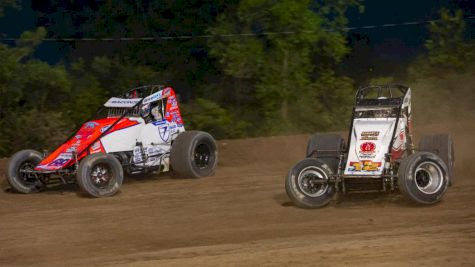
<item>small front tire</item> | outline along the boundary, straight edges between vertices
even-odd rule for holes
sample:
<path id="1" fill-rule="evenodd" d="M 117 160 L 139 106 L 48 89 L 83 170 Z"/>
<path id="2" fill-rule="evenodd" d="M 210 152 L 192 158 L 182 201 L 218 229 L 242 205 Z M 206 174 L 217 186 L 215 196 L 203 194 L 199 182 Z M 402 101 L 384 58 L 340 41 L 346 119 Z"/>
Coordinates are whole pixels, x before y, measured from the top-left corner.
<path id="1" fill-rule="evenodd" d="M 124 175 L 122 166 L 121 165 L 117 158 L 110 154 L 97 153 L 85 157 L 81 162 L 78 169 L 77 180 L 79 186 L 83 192 L 92 197 L 108 197 L 117 193 L 122 185 Z"/>
<path id="2" fill-rule="evenodd" d="M 297 163 L 290 171 L 285 181 L 285 187 L 288 197 L 294 202 L 296 206 L 303 208 L 318 208 L 327 205 L 330 201 L 335 191 L 334 185 L 329 182 L 333 173 L 328 164 L 321 160 L 313 158 L 307 158 Z"/>
<path id="3" fill-rule="evenodd" d="M 13 189 L 17 192 L 22 193 L 32 193 L 40 191 L 45 185 L 33 174 L 24 172 L 34 170 L 34 167 L 40 163 L 42 159 L 42 155 L 40 152 L 33 150 L 23 150 L 14 154 L 11 158 L 8 165 L 7 178 L 8 182 Z"/>

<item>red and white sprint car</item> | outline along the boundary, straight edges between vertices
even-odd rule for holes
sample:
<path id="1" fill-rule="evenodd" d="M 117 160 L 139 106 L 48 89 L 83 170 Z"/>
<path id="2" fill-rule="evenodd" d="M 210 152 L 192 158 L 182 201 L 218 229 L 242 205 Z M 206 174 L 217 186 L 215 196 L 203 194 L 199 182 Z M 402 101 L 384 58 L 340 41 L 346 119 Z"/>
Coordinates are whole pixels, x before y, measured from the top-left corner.
<path id="1" fill-rule="evenodd" d="M 114 195 L 121 186 L 125 172 L 129 174 L 139 174 L 154 170 L 162 172 L 169 171 L 171 167 L 181 175 L 191 177 L 201 177 L 213 174 L 218 160 L 217 144 L 209 133 L 198 131 L 185 131 L 174 90 L 170 87 L 151 85 L 131 89 L 121 96 L 110 98 L 96 114 L 94 118 L 84 123 L 76 133 L 49 155 L 32 150 L 22 150 L 12 156 L 8 166 L 7 179 L 13 189 L 18 192 L 25 193 L 37 192 L 53 181 L 60 181 L 64 183 L 77 182 L 84 193 L 94 197 L 102 197 Z"/>

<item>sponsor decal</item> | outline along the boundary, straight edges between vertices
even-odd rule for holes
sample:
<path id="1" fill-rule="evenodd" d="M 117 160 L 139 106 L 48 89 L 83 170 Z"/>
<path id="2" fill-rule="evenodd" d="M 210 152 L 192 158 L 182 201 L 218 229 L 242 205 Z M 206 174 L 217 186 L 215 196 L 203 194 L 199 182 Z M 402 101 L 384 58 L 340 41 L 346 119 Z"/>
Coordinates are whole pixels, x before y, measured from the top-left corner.
<path id="1" fill-rule="evenodd" d="M 61 153 L 56 159 L 49 164 L 47 165 L 50 166 L 55 167 L 59 167 L 64 165 L 72 159 L 72 154 L 70 153 Z"/>
<path id="2" fill-rule="evenodd" d="M 176 110 L 178 108 L 178 104 L 176 98 L 177 97 L 172 96 L 170 97 L 169 97 L 168 101 L 169 105 L 169 109 L 172 110 Z"/>
<path id="3" fill-rule="evenodd" d="M 77 150 L 77 145 L 76 147 L 75 145 L 71 147 L 66 150 L 66 152 L 71 153 L 78 151 Z"/>
<path id="4" fill-rule="evenodd" d="M 404 147 L 403 146 L 405 137 L 405 133 L 402 129 L 402 131 L 400 131 L 399 135 L 395 136 L 392 149 L 395 150 L 399 150 Z"/>
<path id="5" fill-rule="evenodd" d="M 90 153 L 92 154 L 100 152 L 103 152 L 102 143 L 101 145 L 100 141 L 96 141 L 90 148 Z"/>
<path id="6" fill-rule="evenodd" d="M 112 104 L 134 104 L 138 103 L 139 100 L 133 99 L 113 99 L 109 102 Z"/>
<path id="7" fill-rule="evenodd" d="M 110 125 L 107 125 L 103 127 L 100 129 L 101 134 L 102 133 L 103 133 L 107 131 L 110 127 Z"/>
<path id="8" fill-rule="evenodd" d="M 364 131 L 361 133 L 361 137 L 360 140 L 378 140 L 378 137 L 380 133 L 379 131 Z"/>
<path id="9" fill-rule="evenodd" d="M 375 151 L 376 146 L 375 143 L 371 142 L 365 142 L 360 145 L 360 153 L 367 154 L 373 154 Z"/>
<path id="10" fill-rule="evenodd" d="M 93 121 L 85 123 L 85 129 L 92 129 L 96 127 L 96 126 L 100 124 L 96 122 L 91 122 Z"/>
<path id="11" fill-rule="evenodd" d="M 67 153 L 77 152 L 77 147 L 81 144 L 81 140 L 80 139 L 76 139 L 78 140 L 74 143 L 68 148 L 66 150 Z"/>
<path id="12" fill-rule="evenodd" d="M 136 146 L 135 148 L 134 146 L 133 153 L 134 159 L 134 163 L 139 163 L 143 161 L 142 154 L 142 150 L 140 146 Z"/>
<path id="13" fill-rule="evenodd" d="M 159 91 L 147 97 L 143 100 L 142 104 L 144 104 L 144 105 L 158 100 L 162 98 L 162 95 L 163 91 Z"/>
<path id="14" fill-rule="evenodd" d="M 124 99 L 120 98 L 112 97 L 103 105 L 106 107 L 132 107 L 136 105 L 141 99 L 141 98 Z"/>
<path id="15" fill-rule="evenodd" d="M 162 151 L 160 151 L 162 150 L 154 147 L 149 147 L 147 150 L 147 155 L 150 156 L 156 156 L 162 153 L 164 152 Z"/>
<path id="16" fill-rule="evenodd" d="M 159 135 L 162 140 L 166 142 L 167 142 L 170 136 L 170 132 L 167 125 L 164 126 L 159 128 Z"/>
<path id="17" fill-rule="evenodd" d="M 35 168 L 41 169 L 47 169 L 48 168 L 47 164 L 43 164 L 45 165 L 39 165 L 34 168 L 37 169 Z"/>
<path id="18" fill-rule="evenodd" d="M 155 121 L 151 123 L 155 126 L 157 126 L 161 125 L 166 124 L 166 121 L 164 120 L 160 120 L 162 121 Z"/>
<path id="19" fill-rule="evenodd" d="M 349 166 L 348 171 L 378 171 L 382 164 L 381 162 L 374 162 L 370 160 L 364 160 L 360 162 L 350 162 Z"/>
<path id="20" fill-rule="evenodd" d="M 98 142 L 96 142 L 91 146 L 92 150 L 96 150 L 100 148 L 100 143 Z"/>
<path id="21" fill-rule="evenodd" d="M 372 142 L 365 142 L 361 144 L 360 147 L 359 155 L 358 155 L 360 159 L 374 159 L 376 156 L 375 149 L 376 151 L 376 144 Z"/>

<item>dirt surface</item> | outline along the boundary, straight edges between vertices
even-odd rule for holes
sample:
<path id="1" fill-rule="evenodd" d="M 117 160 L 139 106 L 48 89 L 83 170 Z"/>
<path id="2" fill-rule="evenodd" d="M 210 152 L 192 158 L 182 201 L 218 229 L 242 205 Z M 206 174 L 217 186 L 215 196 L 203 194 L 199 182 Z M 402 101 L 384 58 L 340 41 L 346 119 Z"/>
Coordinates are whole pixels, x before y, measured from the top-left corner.
<path id="1" fill-rule="evenodd" d="M 475 139 L 473 134 L 475 127 L 474 121 L 459 121 L 444 125 L 416 126 L 417 133 L 451 132 L 455 137 L 457 178 L 455 185 L 451 187 L 442 202 L 434 206 L 418 206 L 404 200 L 398 195 L 370 194 L 356 194 L 344 197 L 342 201 L 317 210 L 296 209 L 285 195 L 283 180 L 290 167 L 304 156 L 307 135 L 226 141 L 220 141 L 220 164 L 215 176 L 201 179 L 178 179 L 166 174 L 154 175 L 145 179 L 129 178 L 118 195 L 103 199 L 90 199 L 78 195 L 76 185 L 52 188 L 42 193 L 27 195 L 10 193 L 4 181 L 0 193 L 0 266 L 34 265 L 39 266 L 126 266 L 299 266 L 473 266 L 475 262 Z M 0 170 L 3 180 L 6 161 L 1 159 Z"/>

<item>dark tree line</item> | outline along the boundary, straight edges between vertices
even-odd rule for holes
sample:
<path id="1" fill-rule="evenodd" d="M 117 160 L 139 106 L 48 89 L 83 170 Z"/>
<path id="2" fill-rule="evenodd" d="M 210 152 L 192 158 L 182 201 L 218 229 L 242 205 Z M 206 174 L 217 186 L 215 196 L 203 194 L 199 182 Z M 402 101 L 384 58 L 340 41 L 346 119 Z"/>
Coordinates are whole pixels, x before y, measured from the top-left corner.
<path id="1" fill-rule="evenodd" d="M 185 0 L 178 1 L 70 0 L 33 1 L 31 8 L 38 14 L 37 28 L 23 34 L 22 39 L 14 44 L 0 44 L 0 104 L 0 155 L 7 155 L 23 147 L 40 148 L 56 145 L 73 129 L 96 110 L 109 97 L 137 85 L 152 83 L 171 84 L 180 95 L 186 127 L 207 130 L 219 138 L 231 138 L 272 134 L 306 132 L 338 129 L 346 124 L 353 98 L 354 78 L 342 65 L 355 56 L 349 45 L 346 14 L 349 9 L 364 10 L 360 1 L 260 0 L 207 1 Z M 431 37 L 427 42 L 428 58 L 432 66 L 463 69 L 465 60 L 473 56 L 473 47 L 463 39 L 464 24 L 461 15 L 443 11 L 442 16 L 446 23 L 430 25 Z M 63 61 L 52 65 L 34 58 L 34 51 L 44 38 L 138 38 L 155 36 L 155 40 L 71 41 L 59 41 L 66 53 Z M 365 51 L 365 39 L 361 36 L 353 46 L 354 51 Z M 0 5 L 0 15 L 6 6 L 19 6 L 20 1 L 11 0 Z M 448 32 L 460 37 L 445 43 Z M 192 35 L 196 38 L 167 38 Z M 244 35 L 229 37 L 229 33 Z M 292 34 L 267 34 L 280 32 Z"/>

